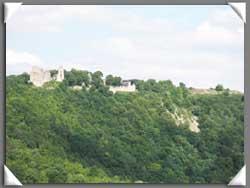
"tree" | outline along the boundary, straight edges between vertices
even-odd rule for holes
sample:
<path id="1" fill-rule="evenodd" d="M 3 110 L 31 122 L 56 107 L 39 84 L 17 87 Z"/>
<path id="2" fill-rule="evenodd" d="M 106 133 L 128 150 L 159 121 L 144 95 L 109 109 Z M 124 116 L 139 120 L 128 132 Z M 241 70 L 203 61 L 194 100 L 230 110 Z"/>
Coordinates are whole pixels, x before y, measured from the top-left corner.
<path id="1" fill-rule="evenodd" d="M 110 75 L 107 75 L 105 81 L 106 85 L 113 86 L 120 86 L 121 84 L 121 79 L 122 81 L 121 77 L 114 76 Z"/>
<path id="2" fill-rule="evenodd" d="M 65 74 L 65 78 L 64 82 L 68 83 L 67 84 L 67 85 L 72 86 L 79 85 L 77 86 L 82 86 L 84 84 L 86 86 L 88 86 L 90 83 L 89 72 L 87 71 L 85 71 L 73 69 L 72 70 L 68 72 L 66 70 Z"/>
<path id="3" fill-rule="evenodd" d="M 54 69 L 55 70 L 50 70 L 51 77 L 55 77 L 58 73 L 58 71 Z"/>
<path id="4" fill-rule="evenodd" d="M 179 85 L 179 87 L 184 88 L 186 88 L 186 85 L 182 82 L 180 82 Z"/>
<path id="5" fill-rule="evenodd" d="M 67 173 L 62 163 L 59 162 L 61 161 L 57 161 L 53 166 L 49 167 L 47 171 L 48 179 L 48 183 L 65 183 L 67 179 Z"/>
<path id="6" fill-rule="evenodd" d="M 102 79 L 103 75 L 104 74 L 100 71 L 97 71 L 95 72 L 91 75 L 92 79 L 92 85 L 96 87 L 96 88 L 100 88 L 99 87 L 104 85 L 104 83 Z"/>
<path id="7" fill-rule="evenodd" d="M 139 92 L 112 94 L 104 83 L 101 72 L 90 73 L 87 71 L 73 70 L 65 72 L 65 80 L 52 89 L 45 86 L 41 87 L 34 87 L 28 82 L 29 78 L 28 74 L 6 76 L 6 162 L 8 166 L 22 183 L 113 183 L 134 182 L 138 180 L 149 183 L 227 183 L 230 177 L 235 175 L 240 169 L 244 163 L 244 96 L 239 93 L 235 93 L 225 89 L 217 94 L 208 94 L 202 95 L 190 93 L 188 88 L 183 85 L 175 86 L 170 80 L 164 81 L 158 81 L 151 79 L 147 81 L 139 80 L 134 81 Z M 69 86 L 88 83 L 90 87 L 79 91 L 72 90 Z M 194 119 L 199 125 L 200 133 L 192 132 L 189 128 Z M 111 85 L 115 77 L 110 75 L 107 80 Z"/>
<path id="8" fill-rule="evenodd" d="M 223 91 L 224 90 L 223 85 L 219 84 L 218 84 L 215 89 L 217 91 Z"/>

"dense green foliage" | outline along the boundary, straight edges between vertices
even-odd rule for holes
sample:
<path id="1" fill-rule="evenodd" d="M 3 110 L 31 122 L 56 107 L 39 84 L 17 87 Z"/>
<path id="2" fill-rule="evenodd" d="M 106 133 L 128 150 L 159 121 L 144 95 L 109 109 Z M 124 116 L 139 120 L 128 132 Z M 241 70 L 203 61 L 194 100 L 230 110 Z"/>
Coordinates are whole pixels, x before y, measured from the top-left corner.
<path id="1" fill-rule="evenodd" d="M 224 89 L 222 85 L 220 84 L 218 84 L 215 88 L 216 91 L 223 91 Z"/>
<path id="2" fill-rule="evenodd" d="M 49 87 L 35 87 L 28 82 L 29 78 L 27 74 L 7 77 L 6 89 L 7 153 L 6 159 L 7 165 L 14 173 L 22 183 L 85 183 L 132 182 L 141 181 L 151 183 L 227 183 L 236 174 L 243 164 L 243 136 L 244 128 L 243 124 L 244 118 L 243 114 L 244 98 L 241 94 L 222 93 L 214 95 L 195 95 L 182 83 L 177 87 L 170 81 L 160 81 L 150 80 L 146 81 L 134 80 L 138 91 L 133 93 L 120 93 L 112 94 L 103 82 L 101 72 L 94 72 L 90 80 L 88 72 L 73 70 L 66 73 L 64 82 L 59 83 L 48 83 Z M 189 130 L 189 125 L 184 123 L 178 126 L 172 114 L 186 112 L 191 115 L 197 116 L 200 132 L 196 133 Z M 86 87 L 81 90 L 73 90 L 68 86 L 77 85 L 82 85 L 84 82 Z"/>
<path id="3" fill-rule="evenodd" d="M 106 85 L 116 86 L 120 86 L 121 84 L 121 79 L 122 81 L 121 77 L 119 77 L 111 75 L 107 75 L 105 81 Z"/>
<path id="4" fill-rule="evenodd" d="M 78 85 L 80 86 L 84 83 L 87 87 L 90 84 L 89 73 L 90 72 L 78 70 L 73 69 L 70 71 L 65 71 L 65 79 L 64 81 L 67 85 L 72 86 Z"/>

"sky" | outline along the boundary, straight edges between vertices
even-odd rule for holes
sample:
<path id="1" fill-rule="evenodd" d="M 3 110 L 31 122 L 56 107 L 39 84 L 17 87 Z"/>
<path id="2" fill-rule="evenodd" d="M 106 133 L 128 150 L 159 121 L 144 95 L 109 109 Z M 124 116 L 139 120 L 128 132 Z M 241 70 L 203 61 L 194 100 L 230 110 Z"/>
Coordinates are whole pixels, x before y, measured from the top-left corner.
<path id="1" fill-rule="evenodd" d="M 188 87 L 203 88 L 214 87 L 218 84 L 223 84 L 224 87 L 240 91 L 244 91 L 244 23 L 228 5 L 94 5 L 22 5 L 7 22 L 6 27 L 6 67 L 7 75 L 29 72 L 32 66 L 38 66 L 45 69 L 55 69 L 61 66 L 68 70 L 72 68 L 91 71 L 101 70 L 105 75 L 110 74 L 120 76 L 124 79 L 142 79 L 171 80 L 176 84 L 183 81 Z"/>

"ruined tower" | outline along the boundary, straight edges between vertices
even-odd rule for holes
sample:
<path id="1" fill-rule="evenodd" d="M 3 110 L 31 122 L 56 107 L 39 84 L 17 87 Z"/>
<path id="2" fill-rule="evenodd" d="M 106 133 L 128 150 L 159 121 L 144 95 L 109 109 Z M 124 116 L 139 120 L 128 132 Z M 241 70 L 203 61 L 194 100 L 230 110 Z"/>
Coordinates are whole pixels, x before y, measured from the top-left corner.
<path id="1" fill-rule="evenodd" d="M 57 76 L 56 77 L 56 81 L 62 82 L 64 79 L 64 70 L 62 66 L 60 66 L 58 70 Z"/>

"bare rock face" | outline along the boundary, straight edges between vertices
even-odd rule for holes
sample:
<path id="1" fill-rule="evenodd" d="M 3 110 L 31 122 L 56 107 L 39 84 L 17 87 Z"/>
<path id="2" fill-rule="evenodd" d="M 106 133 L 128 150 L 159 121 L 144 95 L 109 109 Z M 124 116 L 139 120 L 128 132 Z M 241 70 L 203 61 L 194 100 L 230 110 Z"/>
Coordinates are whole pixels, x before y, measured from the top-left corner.
<path id="1" fill-rule="evenodd" d="M 189 130 L 196 133 L 200 132 L 198 120 L 198 117 L 191 114 L 192 113 L 184 109 L 176 109 L 174 113 L 172 113 L 168 111 L 167 112 L 172 116 L 175 121 L 177 126 L 179 126 L 183 124 L 187 124 L 189 126 Z"/>
<path id="2" fill-rule="evenodd" d="M 200 130 L 198 126 L 199 126 L 198 119 L 196 116 L 192 116 L 189 123 L 189 128 L 192 132 L 196 132 L 196 133 L 200 132 Z"/>

